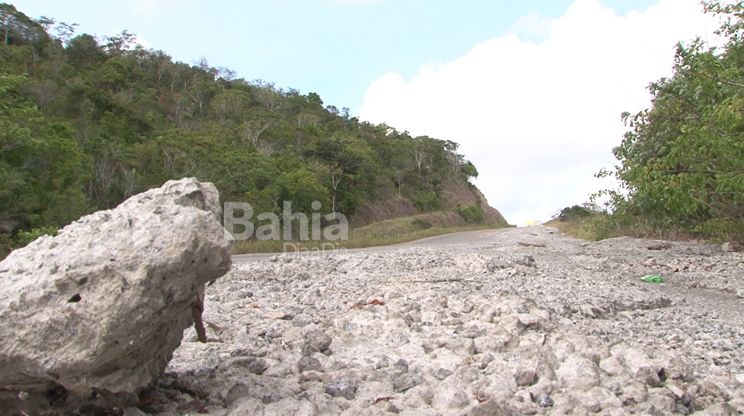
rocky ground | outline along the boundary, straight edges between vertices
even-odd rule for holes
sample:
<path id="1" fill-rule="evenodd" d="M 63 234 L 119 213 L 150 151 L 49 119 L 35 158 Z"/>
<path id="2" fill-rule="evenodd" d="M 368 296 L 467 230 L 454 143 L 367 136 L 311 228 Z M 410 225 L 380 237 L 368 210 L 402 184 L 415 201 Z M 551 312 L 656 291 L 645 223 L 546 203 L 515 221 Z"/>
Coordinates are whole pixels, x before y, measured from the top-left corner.
<path id="1" fill-rule="evenodd" d="M 157 387 L 143 396 L 140 409 L 131 408 L 124 414 L 303 415 L 347 414 L 352 415 L 399 414 L 403 415 L 636 414 L 689 414 L 730 415 L 744 412 L 744 254 L 722 252 L 719 246 L 688 242 L 668 242 L 622 238 L 593 243 L 570 238 L 551 228 L 528 228 L 495 232 L 492 242 L 431 248 L 409 248 L 387 252 L 300 256 L 288 255 L 234 265 L 233 270 L 206 290 L 205 315 L 210 343 L 199 343 L 190 329 Z M 643 283 L 639 278 L 651 274 L 663 276 L 664 284 Z"/>

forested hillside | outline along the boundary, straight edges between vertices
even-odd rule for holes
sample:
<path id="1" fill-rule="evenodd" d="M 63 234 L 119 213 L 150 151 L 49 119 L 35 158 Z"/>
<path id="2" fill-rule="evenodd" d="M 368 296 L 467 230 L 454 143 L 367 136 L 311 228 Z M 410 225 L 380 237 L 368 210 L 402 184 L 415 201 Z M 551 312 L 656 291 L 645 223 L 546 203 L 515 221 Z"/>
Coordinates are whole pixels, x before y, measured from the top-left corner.
<path id="1" fill-rule="evenodd" d="M 351 217 L 363 206 L 397 198 L 408 199 L 421 213 L 442 208 L 442 184 L 469 187 L 468 179 L 478 176 L 477 169 L 458 152 L 458 143 L 422 136 L 416 138 L 385 125 L 374 125 L 351 117 L 348 109 L 325 105 L 318 94 L 282 89 L 269 82 L 240 80 L 230 69 L 213 67 L 205 60 L 195 64 L 175 62 L 165 52 L 142 48 L 128 32 L 100 39 L 87 34 L 75 34 L 75 24 L 58 23 L 49 18 L 32 19 L 10 4 L 0 4 L 0 235 L 7 241 L 19 231 L 60 226 L 89 212 L 114 207 L 129 196 L 175 178 L 193 176 L 216 184 L 223 200 L 252 203 L 255 212 L 279 211 L 283 201 L 292 201 L 295 212 L 310 212 L 311 201 L 320 200 L 326 212 L 341 212 Z"/>

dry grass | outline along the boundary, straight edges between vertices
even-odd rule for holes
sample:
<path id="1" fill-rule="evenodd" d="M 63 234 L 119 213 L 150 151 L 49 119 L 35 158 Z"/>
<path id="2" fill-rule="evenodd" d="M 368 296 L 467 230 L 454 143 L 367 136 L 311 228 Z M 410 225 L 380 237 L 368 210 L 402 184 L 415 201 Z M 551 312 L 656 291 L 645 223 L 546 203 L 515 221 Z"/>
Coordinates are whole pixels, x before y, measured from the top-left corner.
<path id="1" fill-rule="evenodd" d="M 556 228 L 560 230 L 566 234 L 576 238 L 587 240 L 596 240 L 596 236 L 590 231 L 589 226 L 591 219 L 588 219 L 583 221 L 579 220 L 573 221 L 567 221 L 553 220 L 546 223 L 543 225 L 546 226 Z"/>
<path id="2" fill-rule="evenodd" d="M 609 238 L 625 236 L 640 238 L 677 241 L 687 241 L 695 238 L 688 233 L 685 233 L 676 228 L 670 227 L 669 229 L 662 231 L 655 228 L 640 219 L 632 223 L 621 226 L 615 224 L 608 230 L 606 218 L 596 216 L 580 220 L 563 221 L 557 220 L 553 220 L 543 225 L 547 226 L 557 228 L 566 234 L 581 239 L 594 241 Z M 604 218 L 605 222 L 601 222 Z"/>

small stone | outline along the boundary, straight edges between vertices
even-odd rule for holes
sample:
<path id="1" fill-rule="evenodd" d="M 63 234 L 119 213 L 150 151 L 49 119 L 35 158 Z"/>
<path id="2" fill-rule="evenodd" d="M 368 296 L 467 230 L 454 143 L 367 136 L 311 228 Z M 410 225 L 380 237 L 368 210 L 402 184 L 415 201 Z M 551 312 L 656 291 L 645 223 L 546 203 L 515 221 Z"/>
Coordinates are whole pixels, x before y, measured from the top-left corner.
<path id="1" fill-rule="evenodd" d="M 258 359 L 248 364 L 247 368 L 248 370 L 251 374 L 260 375 L 268 368 L 268 366 L 267 362 L 263 359 Z"/>
<path id="2" fill-rule="evenodd" d="M 568 387 L 572 389 L 588 390 L 599 384 L 600 379 L 599 368 L 593 361 L 585 358 L 572 355 L 567 358 L 560 367 L 557 372 L 558 379 L 564 383 Z"/>
<path id="3" fill-rule="evenodd" d="M 453 372 L 449 370 L 443 368 L 439 368 L 434 374 L 434 377 L 439 380 L 441 381 L 447 378 L 453 374 Z"/>
<path id="4" fill-rule="evenodd" d="M 542 395 L 541 393 L 537 400 L 537 404 L 541 407 L 545 408 L 546 407 L 551 407 L 555 404 L 554 403 L 553 399 L 547 394 L 543 393 Z"/>
<path id="5" fill-rule="evenodd" d="M 410 342 L 408 336 L 403 332 L 398 331 L 393 334 L 391 338 L 391 342 L 393 345 L 400 346 L 404 345 Z"/>
<path id="6" fill-rule="evenodd" d="M 393 377 L 394 390 L 399 393 L 404 392 L 422 383 L 423 379 L 417 374 L 409 373 L 402 373 L 404 374 L 399 374 Z"/>
<path id="7" fill-rule="evenodd" d="M 390 365 L 388 358 L 385 356 L 381 356 L 375 364 L 375 370 L 376 370 L 389 367 Z"/>
<path id="8" fill-rule="evenodd" d="M 354 400 L 357 388 L 356 384 L 350 381 L 335 381 L 328 384 L 325 389 L 326 393 L 333 397 L 343 397 L 349 400 Z"/>
<path id="9" fill-rule="evenodd" d="M 255 350 L 248 348 L 242 348 L 240 349 L 234 350 L 230 353 L 230 357 L 265 357 L 268 351 L 264 350 Z"/>
<path id="10" fill-rule="evenodd" d="M 530 310 L 528 306 L 524 304 L 521 304 L 517 310 L 518 315 L 519 314 L 526 314 L 530 313 Z"/>
<path id="11" fill-rule="evenodd" d="M 488 400 L 474 406 L 464 413 L 463 412 L 463 416 L 505 416 L 513 414 L 512 412 L 502 406 L 502 404 L 494 400 Z"/>
<path id="12" fill-rule="evenodd" d="M 318 372 L 314 371 L 308 371 L 301 374 L 299 380 L 301 383 L 304 382 L 315 382 L 322 381 L 322 374 Z"/>
<path id="13" fill-rule="evenodd" d="M 674 413 L 684 415 L 689 415 L 691 411 L 690 410 L 689 408 L 681 403 L 677 403 L 675 409 L 674 408 Z"/>
<path id="14" fill-rule="evenodd" d="M 478 338 L 485 335 L 486 333 L 486 329 L 484 328 L 480 328 L 476 325 L 472 325 L 466 329 L 462 332 L 462 336 L 466 338 L 472 338 L 470 339 Z"/>
<path id="15" fill-rule="evenodd" d="M 461 311 L 463 314 L 467 314 L 473 311 L 474 307 L 474 304 L 470 301 L 469 300 L 464 303 L 462 308 Z"/>
<path id="16" fill-rule="evenodd" d="M 228 406 L 241 398 L 249 396 L 250 392 L 249 388 L 245 384 L 241 383 L 237 383 L 229 389 L 228 393 L 225 397 L 225 402 Z"/>
<path id="17" fill-rule="evenodd" d="M 277 403 L 283 400 L 285 398 L 280 395 L 275 393 L 271 393 L 261 396 L 261 400 L 263 404 L 266 404 Z"/>
<path id="18" fill-rule="evenodd" d="M 298 370 L 301 374 L 306 371 L 317 371 L 322 372 L 322 365 L 318 359 L 311 356 L 304 356 L 299 359 L 297 364 L 298 366 Z"/>
<path id="19" fill-rule="evenodd" d="M 316 352 L 325 353 L 328 349 L 333 339 L 324 332 L 320 331 L 313 331 L 306 335 L 306 340 L 302 350 L 304 355 L 311 355 Z"/>
<path id="20" fill-rule="evenodd" d="M 347 321 L 344 321 L 343 324 L 343 330 L 346 332 L 350 332 L 355 330 L 358 329 L 358 325 L 355 323 Z"/>
<path id="21" fill-rule="evenodd" d="M 484 369 L 488 367 L 489 364 L 493 361 L 494 361 L 495 357 L 489 352 L 490 353 L 485 353 L 481 358 L 481 363 L 480 361 L 479 367 L 480 369 Z"/>
<path id="22" fill-rule="evenodd" d="M 394 366 L 399 372 L 403 373 L 407 373 L 409 368 L 408 362 L 404 359 L 399 359 L 394 365 Z"/>
<path id="23" fill-rule="evenodd" d="M 530 386 L 536 383 L 538 378 L 536 373 L 532 370 L 525 370 L 521 371 L 518 371 L 515 377 L 516 384 L 519 386 Z"/>
<path id="24" fill-rule="evenodd" d="M 726 242 L 721 245 L 721 250 L 724 252 L 731 252 L 735 251 L 733 246 L 731 242 Z"/>
<path id="25" fill-rule="evenodd" d="M 681 398 L 685 395 L 685 391 L 676 385 L 672 383 L 666 383 L 666 388 L 672 392 L 677 398 Z"/>

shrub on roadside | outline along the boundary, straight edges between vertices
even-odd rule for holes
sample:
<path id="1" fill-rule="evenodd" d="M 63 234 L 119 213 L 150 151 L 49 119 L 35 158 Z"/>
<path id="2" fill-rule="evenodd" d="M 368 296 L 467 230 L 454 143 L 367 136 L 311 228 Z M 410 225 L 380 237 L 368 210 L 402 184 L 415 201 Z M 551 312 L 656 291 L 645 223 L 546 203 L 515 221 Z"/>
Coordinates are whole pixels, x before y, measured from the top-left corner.
<path id="1" fill-rule="evenodd" d="M 485 221 L 485 215 L 483 211 L 480 206 L 475 204 L 463 206 L 458 205 L 457 210 L 458 214 L 468 223 L 479 223 Z"/>
<path id="2" fill-rule="evenodd" d="M 440 198 L 435 192 L 431 191 L 419 191 L 409 198 L 414 204 L 418 208 L 423 212 L 430 212 L 435 211 L 441 209 L 442 204 Z"/>

